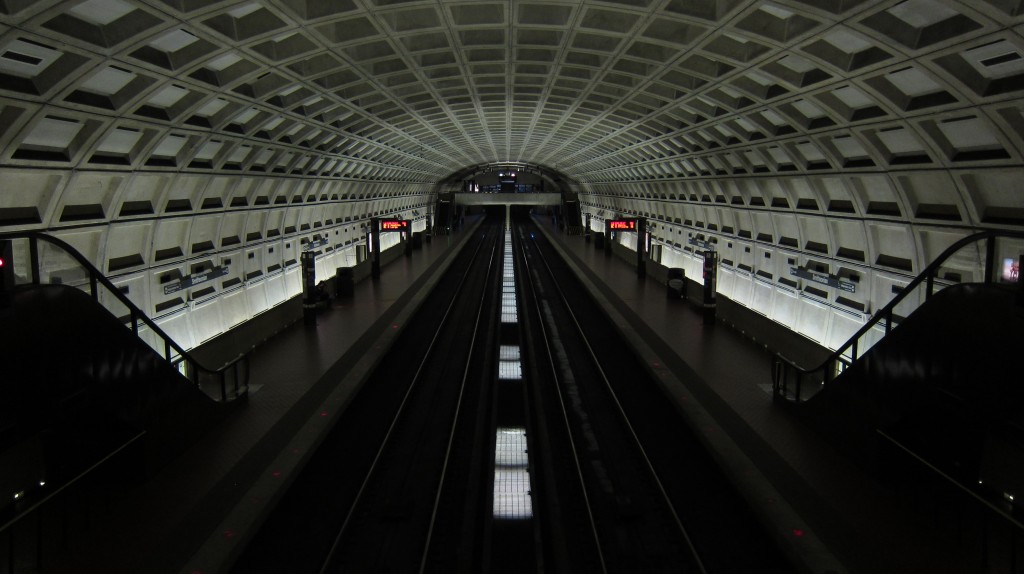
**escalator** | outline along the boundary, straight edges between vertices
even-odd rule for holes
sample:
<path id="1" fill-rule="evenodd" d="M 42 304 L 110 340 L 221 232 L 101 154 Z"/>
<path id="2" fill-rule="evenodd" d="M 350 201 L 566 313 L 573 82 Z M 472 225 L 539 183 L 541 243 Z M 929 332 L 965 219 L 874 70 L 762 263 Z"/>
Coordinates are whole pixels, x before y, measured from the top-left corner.
<path id="1" fill-rule="evenodd" d="M 912 458 L 945 481 L 998 500 L 1006 493 L 1024 492 L 1024 415 L 1024 387 L 1021 383 L 1020 353 L 1024 350 L 1024 291 L 1019 284 L 997 283 L 991 262 L 985 269 L 984 282 L 953 284 L 936 291 L 937 276 L 944 261 L 971 242 L 988 242 L 987 261 L 994 261 L 996 237 L 1019 243 L 1024 234 L 1005 232 L 984 232 L 954 244 L 820 367 L 803 369 L 779 355 L 772 364 L 776 402 L 791 408 L 802 419 L 853 458 L 891 472 L 893 460 Z M 920 295 L 921 304 L 904 318 L 894 312 L 912 294 Z M 865 347 L 871 333 L 885 333 L 868 350 L 858 353 L 858 345 Z M 1019 510 L 1022 501 L 1007 494 L 1006 502 Z"/>
<path id="2" fill-rule="evenodd" d="M 30 243 L 33 262 L 18 285 L 0 294 L 0 348 L 3 352 L 0 388 L 0 518 L 12 518 L 83 475 L 101 460 L 131 444 L 131 451 L 121 457 L 122 468 L 143 478 L 193 443 L 246 396 L 248 360 L 240 357 L 219 370 L 204 369 L 179 347 L 79 254 L 58 239 L 40 234 L 0 237 L 2 240 Z M 78 274 L 87 277 L 78 285 L 46 284 L 45 261 L 53 261 L 52 250 L 59 250 L 78 265 Z"/>
<path id="3" fill-rule="evenodd" d="M 1024 435 L 1020 432 L 1024 427 L 1024 387 L 1021 383 L 1019 355 L 1024 346 L 1024 305 L 1018 303 L 1016 289 L 1002 285 L 968 284 L 949 287 L 939 292 L 823 390 L 802 406 L 808 421 L 843 441 L 849 450 L 869 451 L 879 430 L 964 484 L 983 480 L 982 463 L 1002 465 L 988 454 L 986 445 L 995 440 L 1001 442 L 1003 455 L 1017 457 L 1019 468 L 1024 468 Z M 1016 479 L 1021 484 L 1007 485 L 1001 491 L 1024 493 L 1024 474 Z"/>

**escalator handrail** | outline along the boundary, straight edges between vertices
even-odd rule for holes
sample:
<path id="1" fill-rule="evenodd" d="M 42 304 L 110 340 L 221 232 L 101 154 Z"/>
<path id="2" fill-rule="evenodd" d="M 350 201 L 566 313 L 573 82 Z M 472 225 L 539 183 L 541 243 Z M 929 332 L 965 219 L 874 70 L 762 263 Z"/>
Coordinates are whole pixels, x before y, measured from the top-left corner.
<path id="1" fill-rule="evenodd" d="M 133 321 L 139 320 L 157 335 L 179 355 L 180 359 L 198 371 L 208 374 L 222 377 L 230 369 L 234 369 L 242 361 L 248 361 L 248 355 L 243 353 L 218 368 L 209 368 L 194 358 L 165 332 L 136 305 L 98 269 L 74 247 L 57 237 L 39 231 L 23 231 L 25 232 L 0 233 L 0 240 L 13 240 L 18 239 L 41 240 L 59 247 L 78 262 L 88 272 L 90 282 L 94 281 L 102 286 L 129 310 Z M 32 261 L 33 283 L 38 285 L 40 272 L 38 261 Z M 94 288 L 91 295 L 98 301 L 99 294 Z M 169 355 L 164 356 L 168 362 L 174 363 Z M 243 371 L 248 380 L 248 368 Z M 239 386 L 243 388 L 247 385 L 247 381 Z"/>
<path id="2" fill-rule="evenodd" d="M 892 300 L 876 313 L 845 343 L 832 353 L 818 366 L 805 368 L 780 353 L 776 353 L 772 364 L 785 363 L 790 368 L 803 375 L 825 371 L 837 362 L 851 363 L 856 357 L 848 359 L 842 355 L 852 348 L 860 338 L 884 319 L 891 321 L 895 307 L 914 291 L 921 284 L 934 278 L 941 265 L 967 245 L 985 240 L 991 241 L 997 238 L 1005 238 L 1024 239 L 1024 232 L 1008 230 L 984 230 L 956 241 L 941 253 L 917 276 L 900 291 Z M 992 281 L 991 273 L 986 273 L 985 284 Z M 777 371 L 773 366 L 773 377 Z"/>

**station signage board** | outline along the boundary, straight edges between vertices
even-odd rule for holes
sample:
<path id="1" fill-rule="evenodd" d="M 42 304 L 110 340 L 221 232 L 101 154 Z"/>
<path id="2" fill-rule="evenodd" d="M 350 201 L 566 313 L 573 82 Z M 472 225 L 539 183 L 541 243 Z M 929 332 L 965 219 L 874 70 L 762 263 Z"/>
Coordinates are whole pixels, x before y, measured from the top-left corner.
<path id="1" fill-rule="evenodd" d="M 329 238 L 322 238 L 317 240 L 311 241 L 303 245 L 302 250 L 305 251 L 309 251 L 314 250 L 327 245 L 329 242 Z"/>
<path id="2" fill-rule="evenodd" d="M 620 231 L 633 232 L 637 231 L 637 221 L 634 217 L 630 219 L 624 219 L 608 220 L 608 228 L 613 231 Z"/>
<path id="3" fill-rule="evenodd" d="M 790 267 L 790 275 L 811 281 L 815 283 L 823 285 L 851 293 L 856 293 L 856 283 L 841 278 L 835 275 L 815 271 L 802 267 Z"/>
<path id="4" fill-rule="evenodd" d="M 689 238 L 688 243 L 693 246 L 697 247 L 704 250 L 715 250 L 715 245 L 709 241 L 699 239 L 695 238 Z"/>
<path id="5" fill-rule="evenodd" d="M 208 271 L 183 277 L 172 283 L 167 284 L 163 286 L 163 294 L 168 295 L 210 281 L 228 274 L 228 266 L 217 266 Z"/>
<path id="6" fill-rule="evenodd" d="M 403 220 L 387 219 L 385 220 L 380 220 L 379 225 L 379 230 L 382 232 L 403 232 L 409 230 L 409 220 Z"/>

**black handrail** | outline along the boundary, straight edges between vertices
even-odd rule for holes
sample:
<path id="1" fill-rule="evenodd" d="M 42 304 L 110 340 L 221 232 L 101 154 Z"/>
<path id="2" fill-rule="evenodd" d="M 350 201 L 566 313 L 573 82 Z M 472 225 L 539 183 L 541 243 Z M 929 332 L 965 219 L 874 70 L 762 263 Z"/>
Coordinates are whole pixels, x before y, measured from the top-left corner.
<path id="1" fill-rule="evenodd" d="M 211 377 L 220 382 L 220 402 L 229 402 L 245 397 L 248 391 L 249 363 L 248 355 L 243 353 L 216 369 L 209 368 L 201 364 L 179 345 L 127 297 L 88 260 L 72 246 L 60 239 L 42 232 L 26 231 L 0 234 L 0 240 L 12 240 L 27 239 L 29 243 L 33 285 L 40 285 L 40 266 L 38 241 L 44 241 L 58 247 L 69 255 L 88 272 L 91 295 L 95 301 L 99 302 L 99 293 L 98 286 L 102 286 L 128 310 L 133 334 L 139 336 L 139 322 L 143 324 L 164 341 L 163 354 L 166 361 L 176 368 L 180 362 L 185 365 L 183 376 L 193 384 L 201 388 L 200 378 Z M 228 395 L 228 376 L 233 380 L 233 393 Z M 172 351 L 178 354 L 174 357 Z"/>
<path id="2" fill-rule="evenodd" d="M 784 399 L 800 402 L 804 379 L 809 379 L 816 383 L 826 384 L 832 381 L 838 364 L 842 364 L 844 370 L 860 357 L 858 345 L 860 338 L 884 320 L 884 331 L 886 336 L 893 329 L 894 309 L 922 283 L 926 284 L 925 299 L 930 298 L 934 291 L 934 282 L 937 272 L 946 261 L 966 246 L 983 240 L 986 241 L 985 283 L 992 282 L 994 274 L 995 240 L 999 238 L 1024 239 L 1024 232 L 1004 230 L 986 230 L 960 239 L 945 250 L 916 277 L 895 296 L 888 304 L 875 314 L 845 343 L 827 357 L 820 365 L 810 368 L 805 368 L 780 353 L 776 353 L 772 363 L 773 392 L 776 399 Z M 788 384 L 792 374 L 795 378 L 794 388 L 790 389 Z M 849 350 L 849 358 L 844 356 Z M 811 376 L 819 372 L 821 376 Z"/>

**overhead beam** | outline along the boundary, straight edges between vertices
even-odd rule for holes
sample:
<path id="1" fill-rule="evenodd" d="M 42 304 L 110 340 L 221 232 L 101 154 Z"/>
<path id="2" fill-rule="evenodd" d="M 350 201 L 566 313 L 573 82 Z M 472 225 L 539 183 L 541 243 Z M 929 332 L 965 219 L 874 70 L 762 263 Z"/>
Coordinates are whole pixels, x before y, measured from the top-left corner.
<path id="1" fill-rule="evenodd" d="M 456 205 L 474 206 L 493 205 L 561 205 L 561 193 L 454 193 L 454 200 Z"/>

